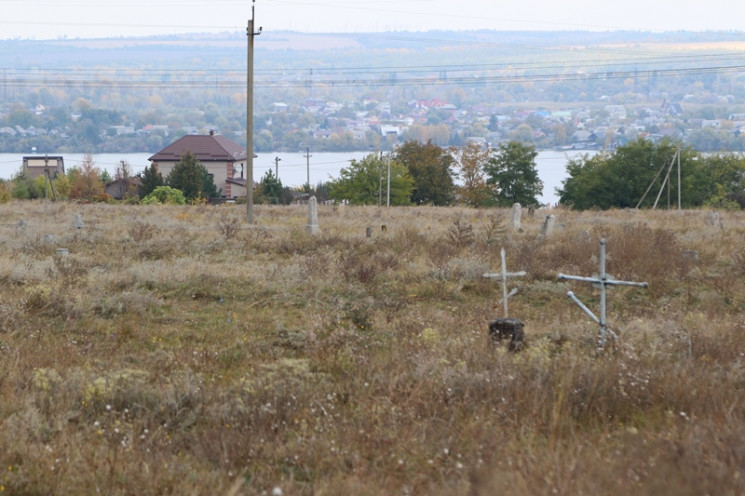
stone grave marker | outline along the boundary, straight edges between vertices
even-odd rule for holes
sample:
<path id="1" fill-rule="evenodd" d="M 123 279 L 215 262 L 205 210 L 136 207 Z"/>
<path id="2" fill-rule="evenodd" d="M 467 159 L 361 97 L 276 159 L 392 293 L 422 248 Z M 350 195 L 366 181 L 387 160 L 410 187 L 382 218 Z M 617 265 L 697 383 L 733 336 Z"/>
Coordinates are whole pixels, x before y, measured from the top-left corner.
<path id="1" fill-rule="evenodd" d="M 71 226 L 77 229 L 81 229 L 85 227 L 85 225 L 82 219 L 82 215 L 80 214 L 75 214 L 74 220 Z"/>
<path id="2" fill-rule="evenodd" d="M 512 208 L 512 212 L 510 224 L 512 230 L 517 231 L 521 231 L 521 206 L 519 203 L 515 203 Z"/>
<path id="3" fill-rule="evenodd" d="M 312 235 L 317 235 L 320 231 L 318 221 L 317 200 L 315 196 L 310 196 L 308 203 L 308 214 L 307 231 Z"/>
<path id="4" fill-rule="evenodd" d="M 722 228 L 723 226 L 719 212 L 715 211 L 709 213 L 706 218 L 705 222 L 707 226 Z"/>
<path id="5" fill-rule="evenodd" d="M 544 220 L 541 230 L 541 234 L 544 236 L 550 236 L 553 231 L 555 223 L 555 215 L 548 215 Z"/>

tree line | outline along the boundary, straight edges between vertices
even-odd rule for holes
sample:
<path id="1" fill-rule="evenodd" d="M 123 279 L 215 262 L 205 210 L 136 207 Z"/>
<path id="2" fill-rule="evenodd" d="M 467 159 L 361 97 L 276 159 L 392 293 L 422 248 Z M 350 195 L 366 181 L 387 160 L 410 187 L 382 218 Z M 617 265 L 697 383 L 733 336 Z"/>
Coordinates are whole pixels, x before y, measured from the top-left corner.
<path id="1" fill-rule="evenodd" d="M 44 174 L 32 179 L 22 167 L 9 181 L 0 181 L 0 202 L 16 199 L 29 199 L 52 198 L 92 202 L 109 202 L 114 200 L 106 191 L 106 186 L 115 180 L 119 180 L 121 184 L 119 195 L 124 202 L 145 204 L 160 203 L 185 204 L 190 203 L 205 203 L 209 198 L 220 196 L 212 176 L 193 154 L 188 152 L 175 164 L 171 172 L 164 178 L 152 164 L 136 176 L 132 174 L 130 165 L 125 161 L 118 165 L 113 179 L 109 172 L 96 166 L 91 155 L 87 155 L 80 166 L 69 169 L 65 174 L 57 173 L 48 179 Z"/>
<path id="2" fill-rule="evenodd" d="M 663 140 L 657 143 L 642 138 L 611 151 L 591 156 L 585 155 L 570 161 L 567 167 L 568 177 L 558 191 L 560 204 L 578 209 L 647 208 L 657 205 L 676 205 L 680 197 L 681 208 L 695 208 L 705 206 L 716 208 L 739 209 L 745 207 L 745 156 L 735 153 L 718 153 L 710 154 L 697 152 L 691 146 L 670 140 Z"/>
<path id="3" fill-rule="evenodd" d="M 256 203 L 290 204 L 299 192 L 316 196 L 319 200 L 356 205 L 414 205 L 490 207 L 507 207 L 513 204 L 536 205 L 544 188 L 536 167 L 537 150 L 531 145 L 512 140 L 489 149 L 473 142 L 461 148 L 443 148 L 431 142 L 408 141 L 388 154 L 372 153 L 340 170 L 339 178 L 313 186 L 306 184 L 298 191 L 285 187 L 270 169 L 255 186 L 254 199 Z M 715 208 L 738 209 L 745 207 L 745 157 L 733 153 L 703 154 L 681 143 L 668 140 L 657 142 L 639 139 L 615 150 L 571 159 L 567 166 L 568 177 L 557 190 L 560 204 L 574 209 L 648 208 L 680 201 L 683 208 L 711 207 Z M 207 170 L 192 153 L 186 153 L 165 179 L 153 165 L 146 167 L 131 184 L 125 180 L 133 177 L 126 161 L 117 168 L 116 179 L 124 179 L 128 187 L 123 196 L 125 201 L 146 203 L 203 203 L 221 194 Z M 108 172 L 98 169 L 89 155 L 82 165 L 54 178 L 52 184 L 57 198 L 92 201 L 110 201 L 104 186 L 112 180 Z M 22 169 L 9 181 L 0 181 L 0 200 L 42 198 L 49 195 L 47 181 L 43 176 L 31 180 Z"/>
<path id="4" fill-rule="evenodd" d="M 329 195 L 331 199 L 357 205 L 423 205 L 446 206 L 459 204 L 476 207 L 507 206 L 516 203 L 535 206 L 544 186 L 538 176 L 535 160 L 537 153 L 533 146 L 511 141 L 490 149 L 474 142 L 460 148 L 443 148 L 430 142 L 424 144 L 409 140 L 389 155 L 371 154 L 359 161 L 352 161 L 350 166 L 341 170 L 339 178 L 329 183 Z"/>

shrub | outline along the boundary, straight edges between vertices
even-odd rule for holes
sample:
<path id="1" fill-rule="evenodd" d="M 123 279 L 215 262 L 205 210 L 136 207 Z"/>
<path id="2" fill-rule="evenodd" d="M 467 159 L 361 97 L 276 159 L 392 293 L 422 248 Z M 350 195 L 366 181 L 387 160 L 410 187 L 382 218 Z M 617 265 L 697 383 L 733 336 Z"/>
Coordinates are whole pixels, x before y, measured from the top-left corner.
<path id="1" fill-rule="evenodd" d="M 167 186 L 159 186 L 142 200 L 142 204 L 146 205 L 161 204 L 182 205 L 186 205 L 186 199 L 184 195 L 180 190 Z"/>
<path id="2" fill-rule="evenodd" d="M 0 180 L 0 204 L 8 203 L 12 199 L 11 189 L 8 182 Z"/>

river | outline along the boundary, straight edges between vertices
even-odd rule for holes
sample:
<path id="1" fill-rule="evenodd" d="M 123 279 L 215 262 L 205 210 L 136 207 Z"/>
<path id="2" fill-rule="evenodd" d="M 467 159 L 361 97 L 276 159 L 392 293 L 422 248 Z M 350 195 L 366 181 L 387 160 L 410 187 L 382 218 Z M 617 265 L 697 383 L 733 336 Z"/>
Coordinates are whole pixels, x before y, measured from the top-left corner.
<path id="1" fill-rule="evenodd" d="M 257 181 L 270 169 L 277 169 L 283 185 L 293 187 L 300 186 L 307 182 L 308 176 L 312 185 L 338 178 L 339 171 L 353 159 L 360 160 L 370 152 L 327 152 L 311 153 L 308 159 L 304 153 L 277 153 L 260 153 L 254 161 L 254 176 Z M 555 189 L 562 186 L 562 181 L 567 178 L 566 167 L 569 160 L 587 153 L 592 154 L 597 152 L 577 151 L 549 151 L 539 151 L 535 160 L 539 176 L 544 184 L 543 193 L 538 200 L 543 204 L 557 204 L 558 198 Z M 122 159 L 129 164 L 134 174 L 141 172 L 149 163 L 148 159 L 153 153 L 107 153 L 91 155 L 96 166 L 107 171 L 113 176 Z M 14 154 L 0 153 L 0 179 L 9 179 L 20 170 L 24 156 L 33 154 Z M 85 158 L 85 154 L 75 153 L 49 153 L 49 155 L 63 155 L 66 169 L 79 166 Z M 280 160 L 278 164 L 274 161 L 277 156 Z"/>

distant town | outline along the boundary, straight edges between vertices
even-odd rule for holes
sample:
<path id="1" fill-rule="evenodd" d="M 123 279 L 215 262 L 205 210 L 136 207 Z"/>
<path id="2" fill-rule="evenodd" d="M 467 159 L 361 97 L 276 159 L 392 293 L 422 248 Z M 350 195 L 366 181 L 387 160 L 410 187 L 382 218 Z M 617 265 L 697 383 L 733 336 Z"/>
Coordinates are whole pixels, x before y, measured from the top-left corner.
<path id="1" fill-rule="evenodd" d="M 438 33 L 435 45 L 424 35 L 371 39 L 363 34 L 316 37 L 287 33 L 266 36 L 267 43 L 257 48 L 254 101 L 254 151 L 372 151 L 389 149 L 408 141 L 458 147 L 474 141 L 490 148 L 507 141 L 519 141 L 541 149 L 611 149 L 642 137 L 655 141 L 667 137 L 706 152 L 745 150 L 745 64 L 739 33 L 551 33 Z M 156 152 L 183 136 L 217 133 L 245 145 L 246 107 L 245 40 L 239 32 L 219 35 L 116 40 L 0 41 L 0 151 L 19 153 L 72 152 L 83 153 Z"/>

